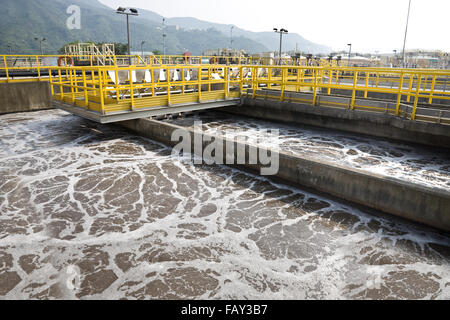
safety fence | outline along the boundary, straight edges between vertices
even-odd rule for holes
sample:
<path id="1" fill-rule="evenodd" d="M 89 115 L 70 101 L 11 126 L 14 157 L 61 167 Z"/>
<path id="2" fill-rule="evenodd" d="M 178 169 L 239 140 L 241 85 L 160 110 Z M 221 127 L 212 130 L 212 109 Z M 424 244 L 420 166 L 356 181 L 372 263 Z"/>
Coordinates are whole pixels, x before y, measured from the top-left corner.
<path id="1" fill-rule="evenodd" d="M 242 90 L 241 73 L 244 68 L 238 67 L 208 65 L 210 66 L 188 66 L 140 67 L 136 66 L 126 67 L 60 67 L 50 68 L 50 80 L 52 94 L 55 99 L 104 114 L 125 111 L 132 111 L 159 106 L 166 106 L 191 103 L 200 103 L 212 101 L 240 98 Z"/>
<path id="2" fill-rule="evenodd" d="M 38 81 L 50 81 L 53 98 L 104 114 L 123 111 L 132 111 L 140 108 L 233 99 L 249 95 L 254 98 L 277 99 L 308 103 L 314 105 L 324 105 L 325 100 L 329 100 L 328 106 L 347 108 L 351 110 L 361 110 L 390 113 L 396 116 L 405 116 L 406 111 L 408 119 L 433 121 L 437 118 L 446 120 L 450 106 L 450 92 L 447 88 L 447 83 L 450 78 L 450 71 L 425 69 L 358 68 L 327 66 L 258 65 L 190 64 L 156 65 L 143 64 L 134 66 L 48 66 L 40 68 Z M 425 105 L 431 110 L 431 105 L 440 106 L 435 113 L 428 114 L 421 118 L 420 107 Z M 369 100 L 394 101 L 387 108 Z M 344 96 L 346 100 L 332 99 L 332 97 Z M 302 99 L 292 93 L 305 94 Z"/>
<path id="3" fill-rule="evenodd" d="M 253 77 L 242 79 L 243 86 L 251 88 L 250 96 L 254 98 L 275 99 L 286 101 L 308 103 L 317 106 L 320 99 L 324 102 L 328 100 L 325 105 L 329 106 L 378 112 L 390 113 L 396 116 L 405 116 L 412 120 L 420 120 L 433 121 L 437 119 L 442 123 L 446 123 L 450 118 L 450 92 L 445 90 L 446 83 L 450 77 L 450 71 L 434 70 L 366 68 L 330 67 L 305 67 L 273 66 L 262 67 L 248 66 Z M 427 109 L 432 110 L 431 104 L 440 105 L 434 112 L 423 112 L 423 118 L 418 113 L 418 105 L 428 105 Z M 392 104 L 381 104 L 373 100 L 384 101 L 396 101 Z M 298 92 L 308 93 L 305 95 L 291 95 Z M 326 98 L 326 96 L 333 96 L 333 98 Z M 249 95 L 248 91 L 242 93 Z M 339 99 L 340 95 L 345 99 Z"/>
<path id="4" fill-rule="evenodd" d="M 49 67 L 63 66 L 61 67 L 86 66 L 92 67 L 99 66 L 150 66 L 173 65 L 251 65 L 264 65 L 321 66 L 336 66 L 336 61 L 329 61 L 325 59 L 319 60 L 312 60 L 289 58 L 285 58 L 279 59 L 271 57 L 226 57 L 210 56 L 154 55 L 140 56 L 142 55 L 33 55 L 0 55 L 0 82 L 29 81 L 37 81 L 48 80 L 49 76 Z"/>

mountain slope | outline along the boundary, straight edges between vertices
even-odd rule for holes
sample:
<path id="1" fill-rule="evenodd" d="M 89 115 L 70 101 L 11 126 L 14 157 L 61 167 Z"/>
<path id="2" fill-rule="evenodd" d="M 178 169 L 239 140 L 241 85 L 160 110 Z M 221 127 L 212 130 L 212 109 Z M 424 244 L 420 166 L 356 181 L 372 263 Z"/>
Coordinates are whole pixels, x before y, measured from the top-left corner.
<path id="1" fill-rule="evenodd" d="M 229 24 L 222 24 L 205 21 L 189 17 L 176 17 L 174 18 L 166 18 L 167 24 L 189 30 L 202 30 L 215 29 L 223 33 L 225 36 L 230 37 L 230 29 L 233 26 L 233 38 L 240 37 L 247 38 L 260 43 L 266 47 L 271 51 L 279 51 L 279 34 L 272 32 L 254 32 L 248 31 Z M 295 33 L 291 33 L 283 37 L 283 50 L 287 51 L 294 50 L 297 46 L 299 51 L 314 53 L 328 53 L 332 51 L 330 47 L 312 42 Z M 143 18 L 153 22 L 161 24 L 163 16 L 151 11 L 145 10 L 141 10 Z M 234 38 L 234 48 L 239 48 L 235 40 Z"/>
<path id="2" fill-rule="evenodd" d="M 287 51 L 294 50 L 298 45 L 298 50 L 306 52 L 317 53 L 327 53 L 331 52 L 331 48 L 324 45 L 314 43 L 295 33 L 290 33 L 290 34 L 283 36 L 283 50 Z M 211 28 L 217 29 L 229 37 L 230 31 L 232 25 L 215 23 L 204 21 L 195 18 L 183 17 L 181 18 L 168 18 L 168 24 L 175 25 L 187 29 L 196 29 L 205 30 Z M 262 44 L 272 51 L 279 51 L 279 34 L 272 32 L 251 32 L 234 26 L 233 31 L 233 35 L 249 38 Z"/>
<path id="3" fill-rule="evenodd" d="M 118 42 L 127 43 L 125 16 L 116 14 L 114 10 L 102 4 L 96 0 L 2 0 L 2 10 L 0 22 L 0 53 L 9 53 L 8 44 L 12 47 L 13 53 L 34 54 L 39 54 L 39 42 L 34 40 L 35 37 L 48 39 L 43 43 L 44 53 L 56 53 L 64 44 L 75 41 Z M 211 23 L 193 18 L 174 18 L 168 20 L 168 26 L 166 30 L 166 54 L 179 54 L 187 50 L 191 51 L 194 55 L 201 55 L 203 50 L 228 47 L 230 42 L 229 25 Z M 141 51 L 141 41 L 145 40 L 144 51 L 150 51 L 156 49 L 162 51 L 162 33 L 160 29 L 162 18 L 159 14 L 146 10 L 140 10 L 140 16 L 130 18 L 132 41 L 132 51 Z M 272 33 L 256 33 L 234 28 L 234 47 L 243 49 L 251 53 L 267 51 L 277 48 L 277 35 Z M 81 30 L 69 30 L 66 26 L 66 22 L 69 16 L 66 12 L 69 5 L 78 5 L 81 9 Z M 286 38 L 285 49 L 292 49 L 292 39 L 295 35 L 290 35 Z"/>

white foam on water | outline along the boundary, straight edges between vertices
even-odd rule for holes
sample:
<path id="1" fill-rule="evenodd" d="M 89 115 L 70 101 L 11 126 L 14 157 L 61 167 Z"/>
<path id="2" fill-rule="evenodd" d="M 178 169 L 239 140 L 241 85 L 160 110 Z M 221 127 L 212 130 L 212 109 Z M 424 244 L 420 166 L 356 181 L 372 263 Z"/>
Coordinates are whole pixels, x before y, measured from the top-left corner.
<path id="1" fill-rule="evenodd" d="M 21 280 L 4 298 L 77 298 L 92 299 L 147 298 L 282 299 L 399 298 L 446 299 L 450 298 L 449 236 L 388 217 L 372 215 L 350 205 L 336 202 L 308 192 L 223 166 L 196 166 L 173 159 L 168 147 L 111 126 L 100 125 L 53 110 L 1 116 L 0 139 L 5 149 L 0 150 L 0 261 L 7 261 L 10 254 L 12 263 L 0 263 L 0 274 L 4 271 L 17 273 Z M 68 267 L 73 265 L 81 269 L 81 287 L 74 291 L 66 288 Z M 109 284 L 97 290 L 92 282 L 97 276 Z M 377 276 L 376 287 L 370 287 L 374 271 Z M 27 262 L 35 254 L 31 270 L 27 269 Z M 129 268 L 124 267 L 123 259 L 129 262 Z"/>

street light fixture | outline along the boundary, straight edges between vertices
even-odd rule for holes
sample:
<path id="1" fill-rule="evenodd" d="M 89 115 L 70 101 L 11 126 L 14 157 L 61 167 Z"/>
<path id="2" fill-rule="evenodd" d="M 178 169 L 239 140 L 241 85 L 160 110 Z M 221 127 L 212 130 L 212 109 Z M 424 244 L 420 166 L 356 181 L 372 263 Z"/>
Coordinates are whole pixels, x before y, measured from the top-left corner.
<path id="1" fill-rule="evenodd" d="M 138 10 L 137 10 L 133 8 L 129 8 L 119 7 L 116 11 L 116 13 L 126 15 L 127 27 L 128 48 L 129 62 L 130 66 L 131 64 L 131 46 L 130 33 L 129 18 L 130 14 L 132 16 L 138 16 Z M 129 12 L 126 11 L 128 10 Z"/>
<path id="2" fill-rule="evenodd" d="M 288 34 L 288 30 L 287 30 L 283 28 L 282 27 L 279 31 L 277 28 L 273 28 L 273 30 L 275 33 L 279 33 L 280 35 L 280 47 L 279 54 L 280 64 L 281 66 L 282 49 L 282 35 L 284 34 Z"/>
<path id="3" fill-rule="evenodd" d="M 350 67 L 350 63 L 351 53 L 352 44 L 350 43 L 346 45 L 350 46 L 349 47 L 349 51 L 348 62 L 348 67 Z"/>
<path id="4" fill-rule="evenodd" d="M 43 51 L 42 44 L 43 41 L 46 41 L 46 38 L 36 38 L 38 37 L 34 38 L 35 41 L 39 41 L 40 45 L 40 49 L 41 55 L 43 55 Z"/>

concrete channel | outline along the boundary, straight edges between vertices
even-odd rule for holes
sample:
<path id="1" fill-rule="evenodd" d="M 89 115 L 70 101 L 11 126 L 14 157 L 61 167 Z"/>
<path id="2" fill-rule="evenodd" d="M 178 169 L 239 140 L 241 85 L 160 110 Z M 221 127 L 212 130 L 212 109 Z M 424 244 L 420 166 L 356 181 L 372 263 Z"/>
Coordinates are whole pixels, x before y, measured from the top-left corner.
<path id="1" fill-rule="evenodd" d="M 441 230 L 450 231 L 450 191 L 432 188 L 411 182 L 338 165 L 306 156 L 297 156 L 278 150 L 280 167 L 275 177 L 292 184 L 307 187 L 343 199 L 394 215 L 427 225 Z M 145 136 L 171 146 L 175 146 L 179 141 L 172 141 L 172 134 L 177 130 L 187 130 L 193 142 L 195 133 L 193 129 L 151 119 L 140 119 L 120 123 L 119 125 Z M 242 142 L 229 141 L 225 138 L 215 135 L 207 138 L 206 141 L 222 140 L 221 145 L 234 145 L 230 153 L 229 149 L 224 156 L 224 164 L 227 157 L 235 159 L 234 163 L 237 163 L 237 150 L 245 148 L 246 159 L 249 159 L 250 149 L 258 146 L 246 143 L 243 147 L 238 145 Z M 254 165 L 246 163 L 238 166 L 256 174 L 264 166 L 260 164 Z M 204 142 L 203 149 L 209 144 Z M 245 105 L 241 109 L 247 109 Z M 195 150 L 194 145 L 191 150 Z"/>

